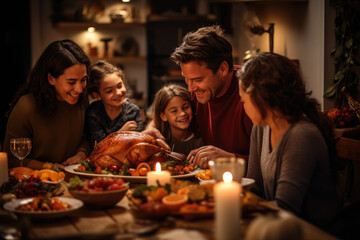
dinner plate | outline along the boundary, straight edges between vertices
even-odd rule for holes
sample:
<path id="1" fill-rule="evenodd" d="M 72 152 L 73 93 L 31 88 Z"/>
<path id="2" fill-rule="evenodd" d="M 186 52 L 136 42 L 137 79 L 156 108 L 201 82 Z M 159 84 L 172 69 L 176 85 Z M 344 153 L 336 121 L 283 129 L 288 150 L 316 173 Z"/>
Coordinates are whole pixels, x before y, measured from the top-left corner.
<path id="1" fill-rule="evenodd" d="M 50 219 L 59 218 L 67 215 L 70 213 L 75 211 L 83 206 L 83 202 L 80 200 L 72 198 L 60 197 L 56 197 L 60 200 L 67 203 L 67 204 L 72 205 L 70 209 L 56 211 L 42 212 L 32 212 L 22 211 L 16 210 L 17 207 L 21 205 L 26 204 L 34 199 L 35 198 L 16 199 L 18 200 L 8 202 L 3 205 L 4 209 L 8 211 L 10 211 L 18 215 L 21 215 L 28 216 L 35 219 Z"/>
<path id="2" fill-rule="evenodd" d="M 124 181 L 134 183 L 146 183 L 146 176 L 126 176 L 122 175 L 102 174 L 97 174 L 93 173 L 79 172 L 73 170 L 77 169 L 80 164 L 76 164 L 74 165 L 66 166 L 64 170 L 72 174 L 79 175 L 87 177 L 109 177 L 122 178 Z M 187 179 L 193 177 L 199 172 L 203 171 L 203 169 L 197 169 L 192 172 L 187 174 L 170 176 L 173 178 L 180 179 Z"/>
<path id="3" fill-rule="evenodd" d="M 51 181 L 40 180 L 43 182 L 51 185 L 56 185 L 60 183 L 65 179 L 63 178 L 61 179 L 60 180 L 55 182 Z"/>
<path id="4" fill-rule="evenodd" d="M 250 178 L 242 178 L 241 183 L 242 188 L 248 190 L 250 190 L 255 183 L 255 180 Z M 211 183 L 215 183 L 215 180 L 213 179 L 207 180 L 203 180 L 200 178 L 198 178 L 200 182 L 200 184 Z"/>

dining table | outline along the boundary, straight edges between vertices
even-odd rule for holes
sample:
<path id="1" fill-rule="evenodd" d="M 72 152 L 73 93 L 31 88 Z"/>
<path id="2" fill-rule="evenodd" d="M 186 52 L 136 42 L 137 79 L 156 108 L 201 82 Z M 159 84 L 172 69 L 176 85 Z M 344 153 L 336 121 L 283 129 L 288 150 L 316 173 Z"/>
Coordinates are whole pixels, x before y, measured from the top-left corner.
<path id="1" fill-rule="evenodd" d="M 115 207 L 104 209 L 96 209 L 88 208 L 84 206 L 60 218 L 50 219 L 34 219 L 21 215 L 16 215 L 1 208 L 0 213 L 0 239 L 91 239 L 145 239 L 143 240 L 187 239 L 196 240 L 215 239 L 215 217 L 199 219 L 189 219 L 177 216 L 168 216 L 161 220 L 155 220 L 139 218 L 134 213 L 129 205 L 129 197 L 125 197 L 115 205 Z M 295 216 L 292 216 L 297 219 L 301 227 L 304 240 L 311 239 L 328 240 L 337 239 L 336 237 L 309 223 Z M 253 221 L 258 217 L 267 213 L 261 212 L 253 213 L 251 217 L 243 215 L 239 222 L 240 235 L 238 239 L 246 239 L 247 230 Z M 292 214 L 285 210 L 281 209 L 267 201 L 261 199 L 261 204 L 266 206 L 274 212 Z M 73 198 L 66 186 L 66 181 L 62 181 L 59 187 L 62 197 Z M 130 184 L 129 192 L 136 185 Z M 69 178 L 68 173 L 65 179 Z"/>

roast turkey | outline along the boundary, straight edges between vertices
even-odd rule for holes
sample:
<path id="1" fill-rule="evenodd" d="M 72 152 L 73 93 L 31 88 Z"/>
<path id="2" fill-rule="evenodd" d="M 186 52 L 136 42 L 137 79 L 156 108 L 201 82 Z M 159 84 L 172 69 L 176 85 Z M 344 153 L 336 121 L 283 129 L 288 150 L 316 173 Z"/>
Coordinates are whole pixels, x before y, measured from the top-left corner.
<path id="1" fill-rule="evenodd" d="M 114 165 L 117 166 L 121 166 L 125 165 L 131 167 L 136 167 L 140 163 L 150 161 L 155 155 L 161 161 L 165 161 L 167 155 L 172 154 L 170 148 L 165 141 L 156 138 L 148 134 L 132 131 L 123 131 L 121 132 L 115 132 L 109 135 L 95 146 L 90 156 L 90 161 L 95 167 L 99 167 L 103 169 Z"/>

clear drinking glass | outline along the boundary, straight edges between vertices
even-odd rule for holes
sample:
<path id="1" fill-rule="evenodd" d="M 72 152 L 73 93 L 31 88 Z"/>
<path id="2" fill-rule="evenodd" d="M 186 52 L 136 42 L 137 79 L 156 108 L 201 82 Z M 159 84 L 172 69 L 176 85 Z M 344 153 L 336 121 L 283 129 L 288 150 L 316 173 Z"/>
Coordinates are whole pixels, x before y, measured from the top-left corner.
<path id="1" fill-rule="evenodd" d="M 223 179 L 223 174 L 227 171 L 231 173 L 233 177 L 233 181 L 236 181 L 240 183 L 242 182 L 242 177 L 244 176 L 245 170 L 245 160 L 241 158 L 237 158 L 233 157 L 230 158 L 223 157 L 215 159 L 215 161 L 210 160 L 209 162 L 209 166 L 212 173 L 212 178 L 217 182 L 221 182 Z"/>
<path id="2" fill-rule="evenodd" d="M 10 149 L 13 155 L 17 157 L 18 158 L 20 162 L 20 166 L 23 166 L 23 159 L 30 153 L 32 146 L 31 139 L 29 138 L 12 138 L 10 141 Z"/>

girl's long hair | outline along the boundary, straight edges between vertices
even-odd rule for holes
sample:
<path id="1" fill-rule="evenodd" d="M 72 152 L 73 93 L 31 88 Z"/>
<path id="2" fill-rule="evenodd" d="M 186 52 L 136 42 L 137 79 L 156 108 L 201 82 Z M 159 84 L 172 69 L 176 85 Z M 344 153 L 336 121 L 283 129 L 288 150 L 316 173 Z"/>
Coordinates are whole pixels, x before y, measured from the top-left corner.
<path id="1" fill-rule="evenodd" d="M 63 74 L 66 69 L 78 63 L 85 64 L 87 69 L 90 65 L 90 61 L 88 57 L 80 47 L 76 43 L 71 40 L 63 40 L 52 42 L 41 55 L 29 74 L 25 83 L 18 91 L 14 99 L 10 104 L 10 109 L 7 115 L 9 115 L 20 97 L 26 94 L 32 94 L 36 103 L 37 112 L 50 116 L 57 110 L 57 97 L 55 88 L 48 83 L 48 74 L 56 78 Z M 83 91 L 79 98 L 77 104 L 85 104 L 88 102 L 86 91 Z"/>
<path id="2" fill-rule="evenodd" d="M 332 131 L 333 126 L 330 120 L 326 115 L 322 113 L 320 105 L 316 99 L 310 97 L 312 92 L 307 92 L 305 88 L 305 84 L 300 73 L 298 66 L 288 58 L 275 53 L 261 53 L 244 64 L 243 70 L 239 70 L 238 75 L 243 90 L 249 94 L 252 100 L 260 112 L 263 118 L 265 118 L 266 112 L 266 107 L 279 112 L 285 116 L 291 124 L 307 117 L 316 125 L 323 135 L 328 147 L 331 164 L 334 171 L 335 165 L 336 148 L 335 146 L 336 142 Z"/>
<path id="3" fill-rule="evenodd" d="M 164 112 L 166 107 L 171 99 L 177 96 L 182 97 L 186 101 L 190 103 L 192 110 L 193 116 L 192 121 L 189 128 L 195 135 L 198 135 L 198 131 L 196 123 L 194 106 L 192 103 L 190 94 L 188 90 L 184 87 L 180 85 L 176 84 L 169 84 L 161 88 L 156 94 L 154 99 L 153 108 L 153 118 L 155 126 L 161 133 L 165 137 L 166 141 L 171 140 L 171 135 L 170 126 L 168 122 L 162 121 L 160 114 Z"/>

